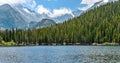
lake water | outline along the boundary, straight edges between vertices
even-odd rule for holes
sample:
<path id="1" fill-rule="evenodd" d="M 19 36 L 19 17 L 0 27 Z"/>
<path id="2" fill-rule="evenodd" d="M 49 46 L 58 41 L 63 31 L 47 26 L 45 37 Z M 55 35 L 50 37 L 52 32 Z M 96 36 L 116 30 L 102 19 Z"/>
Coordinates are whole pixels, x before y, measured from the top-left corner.
<path id="1" fill-rule="evenodd" d="M 120 47 L 118 46 L 37 46 L 33 47 L 0 47 L 0 63 L 120 63 Z"/>

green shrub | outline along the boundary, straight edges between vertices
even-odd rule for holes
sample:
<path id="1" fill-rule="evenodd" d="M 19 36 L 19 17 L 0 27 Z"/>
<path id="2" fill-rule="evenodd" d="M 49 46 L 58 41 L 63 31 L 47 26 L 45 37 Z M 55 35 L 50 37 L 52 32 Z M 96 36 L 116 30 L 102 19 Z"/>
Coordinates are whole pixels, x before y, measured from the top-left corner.
<path id="1" fill-rule="evenodd" d="M 15 46 L 16 44 L 13 40 L 9 42 L 2 41 L 2 45 L 5 46 Z"/>
<path id="2" fill-rule="evenodd" d="M 104 44 L 103 42 L 103 45 L 110 46 L 116 46 L 120 44 L 114 42 L 114 43 L 105 42 Z"/>

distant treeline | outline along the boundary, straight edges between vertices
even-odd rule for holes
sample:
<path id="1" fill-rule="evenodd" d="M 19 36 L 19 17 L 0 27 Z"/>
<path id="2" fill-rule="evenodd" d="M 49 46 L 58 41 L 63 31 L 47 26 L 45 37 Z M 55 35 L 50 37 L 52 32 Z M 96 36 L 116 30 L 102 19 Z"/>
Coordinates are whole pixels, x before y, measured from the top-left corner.
<path id="1" fill-rule="evenodd" d="M 116 1 L 118 2 L 110 3 L 106 4 L 91 10 L 87 12 L 80 16 L 70 20 L 63 23 L 54 25 L 54 26 L 37 29 L 33 29 L 23 30 L 18 29 L 14 30 L 15 29 L 2 31 L 1 30 L 0 35 L 3 39 L 6 42 L 13 41 L 17 44 L 20 45 L 43 45 L 41 44 L 47 45 L 51 45 L 55 44 L 60 45 L 72 45 L 77 44 L 86 45 L 90 45 L 94 43 L 96 43 L 101 44 L 106 42 L 113 43 L 119 43 L 120 45 L 120 1 Z"/>

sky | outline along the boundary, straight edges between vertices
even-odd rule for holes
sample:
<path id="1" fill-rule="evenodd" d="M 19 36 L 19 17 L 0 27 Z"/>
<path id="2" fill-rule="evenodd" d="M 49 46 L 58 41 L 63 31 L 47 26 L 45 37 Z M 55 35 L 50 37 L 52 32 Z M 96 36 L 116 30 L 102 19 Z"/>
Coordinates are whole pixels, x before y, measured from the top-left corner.
<path id="1" fill-rule="evenodd" d="M 78 9 L 83 10 L 89 9 L 87 8 L 91 7 L 95 2 L 98 2 L 102 0 L 0 0 L 0 5 L 6 4 L 15 5 L 20 4 L 24 6 L 25 7 L 29 8 L 31 10 L 36 12 L 40 14 L 47 14 L 51 17 L 60 16 L 64 14 L 71 14 L 73 10 L 74 11 Z M 104 2 L 108 2 L 108 0 L 104 0 Z"/>
<path id="2" fill-rule="evenodd" d="M 40 5 L 44 5 L 44 7 L 52 9 L 56 9 L 54 8 L 58 9 L 62 7 L 65 8 L 69 8 L 73 10 L 79 8 L 80 7 L 87 6 L 85 4 L 81 4 L 79 3 L 83 0 L 40 0 L 42 1 L 38 0 L 34 0 L 37 2 L 37 5 L 42 4 Z"/>

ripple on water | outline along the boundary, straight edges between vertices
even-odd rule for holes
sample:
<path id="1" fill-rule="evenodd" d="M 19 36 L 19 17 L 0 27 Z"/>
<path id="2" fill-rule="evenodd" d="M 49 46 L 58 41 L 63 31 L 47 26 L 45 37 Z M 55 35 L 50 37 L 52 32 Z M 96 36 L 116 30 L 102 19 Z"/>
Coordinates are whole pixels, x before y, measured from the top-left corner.
<path id="1" fill-rule="evenodd" d="M 8 47 L 0 48 L 0 63 L 119 63 L 120 61 L 120 47 L 112 46 L 42 46 L 38 47 Z"/>

